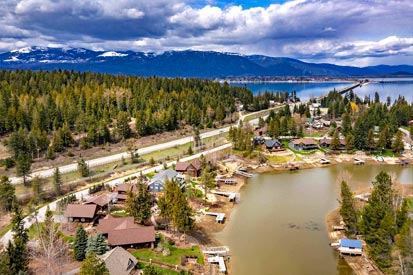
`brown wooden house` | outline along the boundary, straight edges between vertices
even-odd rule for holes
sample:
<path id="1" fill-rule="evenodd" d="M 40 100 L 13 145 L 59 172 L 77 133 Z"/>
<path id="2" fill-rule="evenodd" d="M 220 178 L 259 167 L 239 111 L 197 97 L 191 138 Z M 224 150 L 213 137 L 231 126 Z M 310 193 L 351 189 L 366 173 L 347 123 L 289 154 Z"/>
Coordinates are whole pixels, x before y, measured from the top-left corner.
<path id="1" fill-rule="evenodd" d="M 120 246 L 126 248 L 153 247 L 155 239 L 155 233 L 154 226 L 143 226 L 135 224 L 133 217 L 122 217 L 116 218 L 110 215 L 109 215 L 103 219 L 99 220 L 99 225 L 98 223 L 97 229 L 103 236 L 107 237 L 108 243 L 110 247 Z"/>
<path id="2" fill-rule="evenodd" d="M 66 209 L 64 215 L 69 221 L 74 222 L 72 221 L 84 222 L 88 223 L 93 221 L 97 212 L 97 205 L 93 204 L 68 204 Z"/>
<path id="3" fill-rule="evenodd" d="M 188 162 L 182 162 L 178 161 L 175 166 L 175 170 L 177 173 L 186 174 L 193 177 L 197 177 L 200 176 L 201 170 L 201 165 L 199 160 L 197 158 L 190 163 Z"/>

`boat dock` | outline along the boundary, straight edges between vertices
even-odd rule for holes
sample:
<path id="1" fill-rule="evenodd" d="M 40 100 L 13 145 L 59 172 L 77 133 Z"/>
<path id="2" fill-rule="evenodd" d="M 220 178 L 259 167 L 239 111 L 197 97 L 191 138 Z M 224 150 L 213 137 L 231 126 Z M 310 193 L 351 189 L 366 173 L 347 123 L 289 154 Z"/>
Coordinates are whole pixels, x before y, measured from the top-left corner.
<path id="1" fill-rule="evenodd" d="M 225 213 L 209 212 L 205 212 L 205 215 L 216 216 L 216 221 L 219 223 L 223 223 L 225 219 Z"/>
<path id="2" fill-rule="evenodd" d="M 226 273 L 226 267 L 224 259 L 222 256 L 211 256 L 213 257 L 208 257 L 208 263 L 218 263 L 219 268 L 219 272 L 224 273 Z"/>
<path id="3" fill-rule="evenodd" d="M 240 193 L 230 192 L 215 191 L 211 191 L 212 194 L 214 194 L 228 197 L 230 202 L 233 202 L 238 203 L 240 200 Z"/>
<path id="4" fill-rule="evenodd" d="M 233 173 L 235 174 L 249 178 L 250 178 L 254 175 L 253 174 L 245 172 L 246 171 L 238 170 L 237 170 Z"/>
<path id="5" fill-rule="evenodd" d="M 224 257 L 228 257 L 229 252 L 229 248 L 225 246 L 221 246 L 219 247 L 206 247 L 203 251 L 203 253 L 209 255 L 208 259 L 208 263 L 217 263 L 219 267 L 219 272 L 222 273 L 226 273 L 227 269 L 226 270 L 225 259 Z"/>
<path id="6" fill-rule="evenodd" d="M 408 163 L 410 163 L 408 159 L 400 159 L 399 158 L 398 163 L 400 166 L 406 166 L 410 164 Z"/>
<path id="7" fill-rule="evenodd" d="M 217 183 L 221 183 L 221 182 L 225 184 L 234 185 L 238 184 L 237 183 L 235 179 L 231 178 L 216 178 L 215 181 Z"/>

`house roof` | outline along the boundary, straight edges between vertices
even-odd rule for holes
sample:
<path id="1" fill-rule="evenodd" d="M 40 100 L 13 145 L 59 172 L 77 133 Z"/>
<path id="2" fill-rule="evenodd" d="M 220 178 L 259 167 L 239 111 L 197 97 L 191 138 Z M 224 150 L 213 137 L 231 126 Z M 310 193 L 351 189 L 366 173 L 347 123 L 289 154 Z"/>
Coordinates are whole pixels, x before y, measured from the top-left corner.
<path id="1" fill-rule="evenodd" d="M 265 143 L 266 147 L 270 147 L 279 146 L 281 145 L 281 142 L 277 139 L 273 139 L 271 140 L 266 140 Z"/>
<path id="2" fill-rule="evenodd" d="M 128 275 L 137 263 L 139 261 L 135 257 L 123 248 L 118 246 L 101 256 L 101 257 L 109 271 L 110 275 Z"/>
<path id="3" fill-rule="evenodd" d="M 175 170 L 178 171 L 186 171 L 191 164 L 194 168 L 194 169 L 199 170 L 201 166 L 199 159 L 196 159 L 191 162 L 192 163 L 186 162 L 182 162 L 178 161 L 175 166 Z"/>
<path id="4" fill-rule="evenodd" d="M 125 183 L 118 185 L 116 188 L 119 193 L 119 191 L 122 192 L 126 192 L 130 190 L 131 189 L 131 185 L 126 183 Z"/>
<path id="5" fill-rule="evenodd" d="M 201 167 L 201 161 L 200 163 L 199 159 L 196 159 L 191 162 L 191 163 L 193 167 L 197 170 L 199 170 Z"/>
<path id="6" fill-rule="evenodd" d="M 98 231 L 103 234 L 108 234 L 108 232 L 113 230 L 122 229 L 133 227 L 135 226 L 133 217 L 122 217 L 116 218 L 110 215 L 107 215 L 104 219 L 100 219 L 97 228 Z"/>
<path id="7" fill-rule="evenodd" d="M 109 194 L 105 193 L 107 194 L 102 194 L 98 196 L 94 196 L 88 199 L 86 203 L 85 201 L 85 204 L 93 204 L 97 205 L 101 207 L 108 205 L 109 203 L 112 199 L 112 194 Z"/>
<path id="8" fill-rule="evenodd" d="M 345 247 L 360 248 L 360 249 L 362 248 L 362 244 L 361 240 L 345 239 L 340 239 L 339 242 L 341 247 Z"/>
<path id="9" fill-rule="evenodd" d="M 110 246 L 135 244 L 153 242 L 155 241 L 155 233 L 154 226 L 140 226 L 135 224 L 134 227 L 129 228 L 112 230 L 108 232 L 108 243 Z"/>
<path id="10" fill-rule="evenodd" d="M 93 218 L 96 212 L 97 205 L 95 204 L 68 204 L 64 215 L 67 217 L 82 218 Z"/>
<path id="11" fill-rule="evenodd" d="M 182 162 L 178 161 L 177 163 L 176 161 L 175 170 L 178 171 L 185 171 L 190 164 L 187 162 Z"/>
<path id="12" fill-rule="evenodd" d="M 174 170 L 170 168 L 169 169 L 162 171 L 158 173 L 153 176 L 152 181 L 159 180 L 163 181 L 167 178 L 169 179 L 173 179 L 177 174 L 178 173 Z"/>
<path id="13" fill-rule="evenodd" d="M 319 143 L 321 144 L 325 143 L 326 144 L 331 145 L 332 141 L 332 139 L 330 138 L 323 137 L 325 138 L 320 139 Z M 341 145 L 345 145 L 346 144 L 345 139 L 339 139 Z"/>
<path id="14" fill-rule="evenodd" d="M 303 144 L 309 145 L 312 144 L 316 145 L 316 143 L 314 139 L 310 138 L 298 138 L 300 139 L 296 139 L 292 140 L 292 142 L 294 145 Z"/>

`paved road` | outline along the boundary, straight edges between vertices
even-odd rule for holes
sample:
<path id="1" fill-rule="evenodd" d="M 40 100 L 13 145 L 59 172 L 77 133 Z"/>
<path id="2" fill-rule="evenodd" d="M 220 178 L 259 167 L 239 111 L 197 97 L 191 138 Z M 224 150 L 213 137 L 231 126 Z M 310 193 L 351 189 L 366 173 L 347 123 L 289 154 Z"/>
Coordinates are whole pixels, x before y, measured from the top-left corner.
<path id="1" fill-rule="evenodd" d="M 158 144 L 152 146 L 141 148 L 137 151 L 139 155 L 145 155 L 154 152 L 159 151 L 189 143 L 193 141 L 193 136 L 183 138 L 164 143 Z M 126 152 L 94 159 L 85 162 L 91 167 L 119 161 L 123 158 L 127 159 L 130 155 Z M 45 178 L 53 175 L 55 168 L 50 168 L 52 169 L 48 169 L 34 172 L 30 174 L 30 177 L 36 177 L 36 176 Z M 229 131 L 230 127 L 220 128 L 222 129 L 213 130 L 199 135 L 202 138 L 206 138 L 218 135 L 225 132 Z M 78 170 L 77 169 L 77 163 L 73 163 L 65 166 L 60 166 L 59 169 L 62 174 Z M 10 180 L 14 184 L 23 182 L 21 177 L 11 177 Z"/>
<path id="2" fill-rule="evenodd" d="M 154 145 L 138 149 L 138 155 L 145 155 L 154 152 L 178 146 L 189 143 L 193 141 L 193 136 L 183 138 L 164 143 Z M 126 152 L 103 157 L 94 159 L 85 162 L 91 167 L 102 165 L 114 162 L 119 161 L 123 158 L 127 159 L 130 155 Z M 227 127 L 210 131 L 200 134 L 200 136 L 202 139 L 215 136 L 229 131 L 230 126 Z M 51 168 L 34 172 L 30 174 L 30 177 L 41 177 L 43 178 L 50 177 L 53 175 L 55 168 Z M 77 163 L 67 165 L 61 166 L 60 165 L 59 169 L 62 174 L 68 173 L 77 170 Z M 238 127 L 241 121 L 242 121 L 248 116 L 254 115 L 263 111 L 255 112 L 243 115 L 240 114 L 239 119 L 233 126 Z M 15 184 L 20 183 L 23 181 L 21 177 L 11 177 L 10 181 Z M 249 122 L 252 123 L 257 123 L 259 119 L 255 119 Z M 272 109 L 280 108 L 278 106 Z"/>
<path id="3" fill-rule="evenodd" d="M 135 176 L 139 176 L 141 173 L 146 174 L 156 171 L 159 171 L 163 169 L 163 165 L 159 165 L 129 175 L 106 182 L 107 185 L 114 186 L 123 183 L 125 179 Z M 44 221 L 47 206 L 44 206 L 35 213 L 28 217 L 24 218 L 25 224 L 25 228 L 29 228 L 36 220 L 40 222 Z M 198 158 L 202 155 L 206 155 L 214 153 L 231 147 L 232 145 L 230 142 L 221 146 L 205 151 L 198 153 L 188 157 L 183 158 L 179 161 L 187 161 Z M 11 240 L 13 235 L 12 231 L 8 231 L 0 240 L 1 243 L 6 247 L 9 240 Z M 81 198 L 85 199 L 89 198 L 88 189 L 89 188 L 82 190 L 75 193 L 77 200 Z M 56 206 L 58 199 L 48 205 L 51 211 L 56 211 Z M 176 161 L 172 161 L 167 163 L 168 167 L 176 163 Z"/>

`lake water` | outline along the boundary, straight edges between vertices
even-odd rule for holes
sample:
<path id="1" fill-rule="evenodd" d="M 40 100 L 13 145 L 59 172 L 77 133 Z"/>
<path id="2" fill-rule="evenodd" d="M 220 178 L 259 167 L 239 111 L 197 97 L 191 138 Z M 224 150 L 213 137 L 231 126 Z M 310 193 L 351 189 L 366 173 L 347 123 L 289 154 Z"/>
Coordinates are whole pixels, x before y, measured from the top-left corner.
<path id="1" fill-rule="evenodd" d="M 326 94 L 334 89 L 338 90 L 351 85 L 351 82 L 281 82 L 271 83 L 265 82 L 267 83 L 231 83 L 231 85 L 238 86 L 245 86 L 255 94 L 262 92 L 269 91 L 275 92 L 276 91 L 291 92 L 295 90 L 297 92 L 297 96 L 302 100 L 307 100 L 311 98 Z M 402 79 L 370 79 L 371 83 L 362 87 L 356 88 L 353 90 L 360 98 L 364 99 L 365 96 L 370 96 L 373 100 L 375 91 L 379 94 L 381 101 L 385 101 L 388 95 L 392 101 L 392 102 L 400 95 L 404 96 L 409 103 L 413 102 L 413 78 L 404 78 Z M 382 84 L 378 81 L 388 81 Z"/>
<path id="2" fill-rule="evenodd" d="M 336 253 L 329 245 L 330 240 L 325 227 L 325 217 L 327 213 L 338 206 L 339 190 L 339 184 L 343 178 L 352 186 L 353 190 L 369 186 L 373 178 L 382 170 L 386 171 L 398 179 L 402 183 L 413 183 L 413 169 L 396 166 L 370 166 L 338 165 L 329 167 L 304 170 L 294 173 L 269 173 L 257 175 L 250 179 L 241 194 L 241 203 L 235 207 L 224 230 L 216 235 L 217 239 L 230 248 L 231 258 L 231 274 L 240 275 L 254 274 L 267 275 L 279 274 L 300 275 L 348 275 L 353 274 L 350 268 L 341 261 Z"/>

